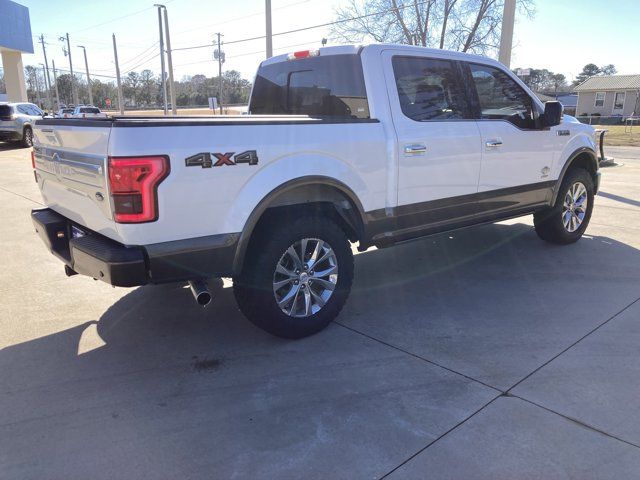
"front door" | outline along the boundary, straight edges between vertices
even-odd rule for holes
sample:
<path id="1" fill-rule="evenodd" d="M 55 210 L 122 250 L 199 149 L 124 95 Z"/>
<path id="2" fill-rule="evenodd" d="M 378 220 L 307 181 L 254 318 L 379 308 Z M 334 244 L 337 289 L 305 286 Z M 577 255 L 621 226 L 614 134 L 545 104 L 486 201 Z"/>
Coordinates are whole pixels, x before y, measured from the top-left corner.
<path id="1" fill-rule="evenodd" d="M 477 124 L 473 119 L 467 96 L 464 91 L 460 66 L 455 62 L 431 53 L 427 56 L 385 51 L 382 56 L 393 121 L 396 132 L 399 163 L 398 180 L 397 229 L 419 229 L 425 226 L 445 225 L 471 218 L 476 212 L 476 198 L 481 161 L 480 135 Z"/>
<path id="2" fill-rule="evenodd" d="M 540 127 L 540 108 L 524 89 L 504 71 L 492 66 L 469 63 L 471 82 L 475 88 L 479 112 L 478 126 L 480 131 L 482 148 L 482 165 L 478 189 L 479 213 L 498 213 L 528 207 L 548 201 L 548 195 L 555 182 L 550 176 L 558 147 L 558 126 L 551 129 Z"/>

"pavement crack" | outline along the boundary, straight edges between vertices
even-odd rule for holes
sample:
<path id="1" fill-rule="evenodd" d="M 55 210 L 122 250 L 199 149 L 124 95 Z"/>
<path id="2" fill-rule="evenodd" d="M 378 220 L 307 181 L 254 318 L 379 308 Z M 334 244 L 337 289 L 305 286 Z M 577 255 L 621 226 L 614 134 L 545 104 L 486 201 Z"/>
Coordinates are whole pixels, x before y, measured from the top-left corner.
<path id="1" fill-rule="evenodd" d="M 0 190 L 2 190 L 7 193 L 15 195 L 34 203 L 39 204 L 37 205 L 45 206 L 44 204 L 38 201 L 34 200 L 33 199 L 18 193 L 7 189 L 1 186 L 0 185 Z"/>
<path id="2" fill-rule="evenodd" d="M 593 328 L 581 337 L 538 367 L 521 379 L 508 389 L 507 388 L 506 393 L 509 393 L 519 385 L 546 366 L 575 346 L 598 330 L 631 307 L 639 301 L 640 301 L 640 297 L 639 297 L 607 319 Z"/>
<path id="3" fill-rule="evenodd" d="M 422 448 L 413 454 L 391 470 L 380 477 L 380 480 L 383 480 L 406 464 L 419 455 L 427 449 L 446 436 L 461 426 L 494 402 L 498 398 L 502 397 L 502 394 L 496 396 L 486 403 L 479 408 L 470 415 L 466 417 L 441 435 L 436 438 L 430 442 Z"/>
<path id="4" fill-rule="evenodd" d="M 571 417 L 544 406 L 526 398 L 513 394 L 509 394 L 510 397 L 516 398 L 553 414 L 557 415 L 582 427 L 592 431 L 634 447 L 640 448 L 640 445 L 624 439 L 593 426 L 573 417 Z"/>
<path id="5" fill-rule="evenodd" d="M 333 323 L 353 332 L 386 346 L 411 356 L 415 358 L 447 371 L 484 386 L 502 394 L 507 393 L 500 389 L 470 376 L 452 369 L 434 361 L 382 340 L 365 333 L 334 320 Z"/>

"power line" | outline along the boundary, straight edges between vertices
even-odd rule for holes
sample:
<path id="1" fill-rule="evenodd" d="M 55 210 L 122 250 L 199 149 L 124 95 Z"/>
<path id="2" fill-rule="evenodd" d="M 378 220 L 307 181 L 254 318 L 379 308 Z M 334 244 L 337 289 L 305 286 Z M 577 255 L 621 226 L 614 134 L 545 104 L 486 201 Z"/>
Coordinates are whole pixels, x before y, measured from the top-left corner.
<path id="1" fill-rule="evenodd" d="M 154 49 L 158 45 L 157 41 L 140 53 L 134 56 L 129 59 L 119 63 L 122 65 L 120 66 L 130 64 L 136 61 L 137 61 L 142 57 L 146 55 Z"/>
<path id="2" fill-rule="evenodd" d="M 286 50 L 290 48 L 306 45 L 313 43 L 320 43 L 316 40 L 310 40 L 310 41 L 294 44 L 284 46 L 273 49 L 276 51 Z M 247 56 L 251 55 L 264 54 L 264 48 L 263 50 L 249 52 L 245 52 L 238 54 L 225 57 L 230 59 Z M 175 68 L 180 67 L 211 62 L 214 60 L 200 60 L 198 61 L 190 62 L 177 65 L 174 66 Z"/>
<path id="3" fill-rule="evenodd" d="M 240 20 L 257 16 L 263 15 L 266 13 L 262 11 L 242 16 L 229 19 L 219 23 L 207 25 L 179 31 L 172 35 L 179 35 L 183 33 L 192 32 L 197 30 L 208 29 L 216 27 L 230 23 Z M 303 0 L 297 2 L 285 5 L 271 9 L 274 10 L 281 10 L 287 8 L 305 3 L 307 3 L 312 0 Z"/>
<path id="4" fill-rule="evenodd" d="M 107 75 L 103 75 L 92 73 L 92 77 L 99 77 L 115 79 L 118 78 L 115 76 Z M 56 68 L 56 71 L 59 72 L 63 72 L 70 73 L 70 70 L 66 69 Z"/>
<path id="5" fill-rule="evenodd" d="M 366 18 L 392 12 L 398 10 L 411 7 L 419 6 L 428 3 L 432 0 L 423 0 L 423 1 L 412 4 L 401 5 L 396 8 L 392 8 L 359 16 L 334 21 L 300 28 L 272 34 L 273 37 L 306 31 L 312 29 L 320 28 Z M 263 39 L 267 36 L 263 35 L 260 36 L 252 37 L 225 42 L 226 45 Z M 187 50 L 205 48 L 211 48 L 213 44 L 207 44 L 188 47 L 174 48 L 173 51 L 183 50 Z"/>
<path id="6" fill-rule="evenodd" d="M 122 73 L 122 75 L 125 75 L 135 70 L 139 67 L 155 59 L 156 58 L 160 55 L 159 53 L 155 53 L 150 57 L 138 64 L 133 67 L 130 68 Z"/>

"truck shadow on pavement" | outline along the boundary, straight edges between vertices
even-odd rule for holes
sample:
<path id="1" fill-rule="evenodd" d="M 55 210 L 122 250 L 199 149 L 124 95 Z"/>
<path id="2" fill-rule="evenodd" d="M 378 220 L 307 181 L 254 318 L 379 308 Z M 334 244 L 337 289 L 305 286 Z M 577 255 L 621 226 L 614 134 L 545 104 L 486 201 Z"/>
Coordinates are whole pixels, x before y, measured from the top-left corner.
<path id="1" fill-rule="evenodd" d="M 111 475 L 178 477 L 185 460 L 216 469 L 221 478 L 237 474 L 244 478 L 291 473 L 316 461 L 318 477 L 342 477 L 353 465 L 353 458 L 368 457 L 362 477 L 382 474 L 426 442 L 460 421 L 450 416 L 471 413 L 498 392 L 437 368 L 376 340 L 422 357 L 504 391 L 637 297 L 640 283 L 640 251 L 604 236 L 586 237 L 573 246 L 561 247 L 539 241 L 530 225 L 496 224 L 455 232 L 356 256 L 356 278 L 352 294 L 336 324 L 316 336 L 296 342 L 277 339 L 252 326 L 239 312 L 231 290 L 217 281 L 213 286 L 213 304 L 206 310 L 197 306 L 185 286 L 137 287 L 109 308 L 101 317 L 44 337 L 5 348 L 0 352 L 0 370 L 3 378 L 0 405 L 0 461 L 8 477 L 55 476 L 66 472 L 76 479 L 108 467 Z M 412 426 L 417 419 L 401 397 L 416 388 L 417 369 L 433 369 L 418 403 L 444 421 Z M 467 385 L 436 398 L 431 387 L 435 380 Z M 396 431 L 399 451 L 378 444 L 387 431 Z M 343 457 L 348 462 L 341 475 L 334 475 Z M 313 457 L 320 454 L 334 457 L 328 462 Z M 385 432 L 371 431 L 377 421 Z"/>
<path id="2" fill-rule="evenodd" d="M 30 147 L 24 147 L 19 143 L 21 142 L 4 142 L 0 141 L 0 151 L 12 150 L 23 149 L 32 148 Z"/>

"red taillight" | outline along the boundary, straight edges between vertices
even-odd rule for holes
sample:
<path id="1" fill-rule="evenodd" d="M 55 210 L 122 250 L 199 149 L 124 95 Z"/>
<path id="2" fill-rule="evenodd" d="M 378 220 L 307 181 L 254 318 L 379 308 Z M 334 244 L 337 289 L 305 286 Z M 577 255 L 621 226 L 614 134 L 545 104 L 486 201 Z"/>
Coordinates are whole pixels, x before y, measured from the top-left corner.
<path id="1" fill-rule="evenodd" d="M 288 54 L 288 60 L 301 59 L 310 57 L 314 57 L 319 55 L 319 50 L 303 50 L 305 51 L 299 51 Z"/>
<path id="2" fill-rule="evenodd" d="M 168 158 L 163 156 L 150 156 L 148 157 L 123 157 L 109 158 L 108 167 L 109 187 L 113 201 L 115 221 L 119 223 L 141 223 L 158 220 L 157 187 L 169 173 L 170 169 Z"/>

